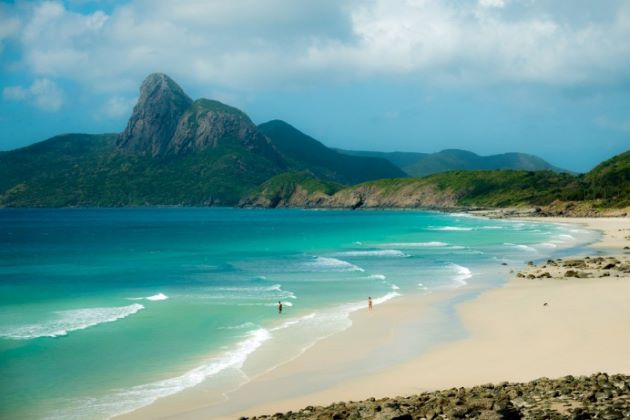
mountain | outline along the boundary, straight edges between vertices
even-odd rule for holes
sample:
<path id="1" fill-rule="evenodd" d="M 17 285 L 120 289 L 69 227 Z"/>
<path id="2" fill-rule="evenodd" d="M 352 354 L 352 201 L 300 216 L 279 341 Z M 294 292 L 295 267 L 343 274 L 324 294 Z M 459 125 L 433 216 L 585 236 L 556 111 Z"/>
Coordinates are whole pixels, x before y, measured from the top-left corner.
<path id="1" fill-rule="evenodd" d="M 241 205 L 264 206 L 281 206 L 339 208 L 424 208 L 455 209 L 475 207 L 492 208 L 515 207 L 542 207 L 547 213 L 555 214 L 590 215 L 613 209 L 624 209 L 630 206 L 630 150 L 605 161 L 586 174 L 575 175 L 550 171 L 494 170 L 451 171 L 418 178 L 385 179 L 372 181 L 331 191 L 330 186 L 319 188 L 309 178 L 289 177 L 283 179 L 291 183 L 290 189 L 281 185 L 283 178 L 277 176 L 273 190 L 260 191 L 241 201 Z"/>
<path id="2" fill-rule="evenodd" d="M 266 181 L 281 173 L 300 171 L 322 178 L 322 182 L 334 181 L 349 184 L 390 176 L 405 176 L 403 172 L 385 160 L 341 155 L 285 123 L 275 121 L 257 127 L 245 113 L 221 102 L 205 99 L 192 100 L 177 83 L 165 74 L 156 73 L 148 76 L 141 85 L 139 99 L 122 134 L 77 134 L 61 135 L 24 148 L 0 153 L 0 206 L 41 207 L 159 205 L 234 205 L 257 189 Z"/>
<path id="3" fill-rule="evenodd" d="M 140 96 L 124 131 L 119 134 L 65 134 L 19 149 L 0 153 L 0 206 L 28 207 L 99 206 L 203 205 L 283 207 L 381 208 L 386 207 L 435 208 L 527 206 L 543 206 L 557 213 L 583 211 L 630 206 L 630 151 L 600 164 L 587 174 L 575 175 L 544 170 L 549 164 L 531 155 L 509 154 L 482 157 L 462 150 L 448 150 L 428 155 L 420 154 L 335 151 L 283 121 L 275 120 L 256 126 L 244 112 L 220 102 L 206 99 L 193 100 L 168 76 L 156 73 L 148 76 L 140 87 Z M 412 173 L 439 171 L 423 178 L 409 178 L 394 162 Z M 531 170 L 482 169 L 512 165 Z M 443 172 L 454 166 L 469 169 Z"/>
<path id="4" fill-rule="evenodd" d="M 141 154 L 148 154 L 155 156 L 163 153 L 169 148 L 171 140 L 176 130 L 181 117 L 189 108 L 193 102 L 176 83 L 165 74 L 156 73 L 148 76 L 143 82 L 140 88 L 140 95 L 126 128 L 119 136 L 116 144 L 119 149 L 130 153 Z"/>
<path id="5" fill-rule="evenodd" d="M 267 138 L 245 114 L 236 109 L 215 101 L 202 100 L 192 101 L 174 81 L 164 74 L 152 74 L 145 79 L 140 88 L 140 96 L 125 130 L 118 135 L 101 136 L 77 134 L 58 136 L 37 144 L 0 155 L 0 166 L 8 181 L 4 181 L 0 190 L 0 206 L 116 206 L 139 205 L 231 205 L 269 178 L 289 169 L 285 160 Z"/>
<path id="6" fill-rule="evenodd" d="M 368 151 L 359 151 L 340 149 L 334 149 L 340 153 L 352 156 L 383 158 L 389 161 L 404 171 L 406 167 L 414 164 L 429 155 L 428 153 L 412 152 L 390 152 Z"/>
<path id="7" fill-rule="evenodd" d="M 274 120 L 257 126 L 263 133 L 268 136 L 272 143 L 288 161 L 295 170 L 308 170 L 318 177 L 335 181 L 346 184 L 354 184 L 369 180 L 385 178 L 403 177 L 407 175 L 396 166 L 385 159 L 377 157 L 362 157 L 345 155 L 327 147 L 320 142 L 305 134 L 282 120 Z"/>
<path id="8" fill-rule="evenodd" d="M 558 172 L 568 172 L 550 164 L 541 158 L 533 155 L 521 153 L 509 153 L 486 156 L 480 156 L 472 152 L 458 149 L 447 149 L 436 153 L 390 152 L 391 153 L 358 151 L 338 150 L 342 153 L 355 156 L 362 156 L 383 157 L 399 167 L 410 176 L 426 176 L 431 174 L 456 170 L 483 170 L 504 169 L 525 170 L 529 171 L 550 170 Z"/>

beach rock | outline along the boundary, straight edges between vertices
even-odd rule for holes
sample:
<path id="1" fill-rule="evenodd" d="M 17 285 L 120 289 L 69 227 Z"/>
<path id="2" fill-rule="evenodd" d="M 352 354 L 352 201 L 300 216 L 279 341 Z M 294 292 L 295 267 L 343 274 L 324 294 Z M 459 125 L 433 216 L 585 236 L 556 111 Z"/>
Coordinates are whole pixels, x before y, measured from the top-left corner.
<path id="1" fill-rule="evenodd" d="M 577 271 L 573 270 L 567 270 L 564 275 L 564 277 L 573 277 L 577 278 L 578 276 L 578 275 Z"/>
<path id="2" fill-rule="evenodd" d="M 563 266 L 568 267 L 582 268 L 586 268 L 586 264 L 584 260 L 578 259 L 575 259 L 571 260 L 566 260 L 563 262 Z"/>
<path id="3" fill-rule="evenodd" d="M 470 388 L 455 388 L 405 397 L 385 398 L 377 400 L 373 398 L 364 401 L 339 403 L 324 407 L 309 406 L 297 412 L 277 413 L 271 417 L 263 416 L 253 418 L 300 419 L 453 419 L 463 418 L 492 420 L 499 419 L 617 419 L 630 418 L 630 376 L 599 373 L 588 377 L 578 377 L 568 376 L 557 379 L 542 378 L 526 383 L 513 383 L 487 384 Z"/>

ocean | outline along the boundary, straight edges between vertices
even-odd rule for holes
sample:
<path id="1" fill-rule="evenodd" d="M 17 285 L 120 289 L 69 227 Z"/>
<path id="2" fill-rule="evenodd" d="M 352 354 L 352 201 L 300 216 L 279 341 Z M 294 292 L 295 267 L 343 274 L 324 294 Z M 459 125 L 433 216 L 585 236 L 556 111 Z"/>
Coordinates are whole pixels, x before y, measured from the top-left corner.
<path id="1" fill-rule="evenodd" d="M 541 260 L 567 254 L 595 240 L 598 234 L 572 225 L 485 219 L 461 214 L 413 211 L 267 210 L 208 208 L 142 208 L 130 209 L 0 209 L 0 418 L 106 418 L 133 410 L 202 383 L 223 393 L 237 388 L 252 377 L 294 357 L 316 341 L 349 327 L 351 312 L 367 307 L 367 296 L 372 296 L 375 305 L 392 304 L 401 296 L 427 294 L 446 289 L 493 287 L 507 281 L 506 271 L 530 260 Z M 277 302 L 283 303 L 283 313 L 278 315 Z"/>

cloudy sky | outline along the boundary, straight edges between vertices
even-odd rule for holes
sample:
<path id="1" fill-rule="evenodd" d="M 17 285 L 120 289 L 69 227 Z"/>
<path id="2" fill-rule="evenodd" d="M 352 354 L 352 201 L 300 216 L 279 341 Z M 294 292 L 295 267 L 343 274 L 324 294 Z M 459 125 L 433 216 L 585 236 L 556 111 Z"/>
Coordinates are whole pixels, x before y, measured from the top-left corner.
<path id="1" fill-rule="evenodd" d="M 630 0 L 374 0 L 352 1 L 326 0 L 134 0 L 124 1 L 0 1 L 0 151 L 20 147 L 65 132 L 115 132 L 123 130 L 144 76 L 152 72 L 167 72 L 193 97 L 214 98 L 244 109 L 257 124 L 279 117 L 330 146 L 366 150 L 434 152 L 447 148 L 461 148 L 484 154 L 518 151 L 538 154 L 558 166 L 584 172 L 600 161 L 630 148 Z"/>

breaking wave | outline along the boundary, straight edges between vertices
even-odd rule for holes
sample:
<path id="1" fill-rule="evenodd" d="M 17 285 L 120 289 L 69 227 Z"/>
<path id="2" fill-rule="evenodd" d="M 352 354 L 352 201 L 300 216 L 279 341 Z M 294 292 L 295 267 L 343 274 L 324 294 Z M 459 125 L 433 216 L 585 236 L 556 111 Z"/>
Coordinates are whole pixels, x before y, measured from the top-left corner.
<path id="1" fill-rule="evenodd" d="M 55 312 L 55 318 L 51 320 L 41 323 L 10 327 L 6 330 L 0 331 L 0 337 L 11 339 L 24 340 L 45 337 L 55 337 L 66 336 L 71 332 L 85 329 L 106 323 L 110 323 L 127 317 L 136 313 L 144 308 L 144 306 L 136 303 L 131 305 L 120 307 L 91 308 L 59 311 Z"/>

